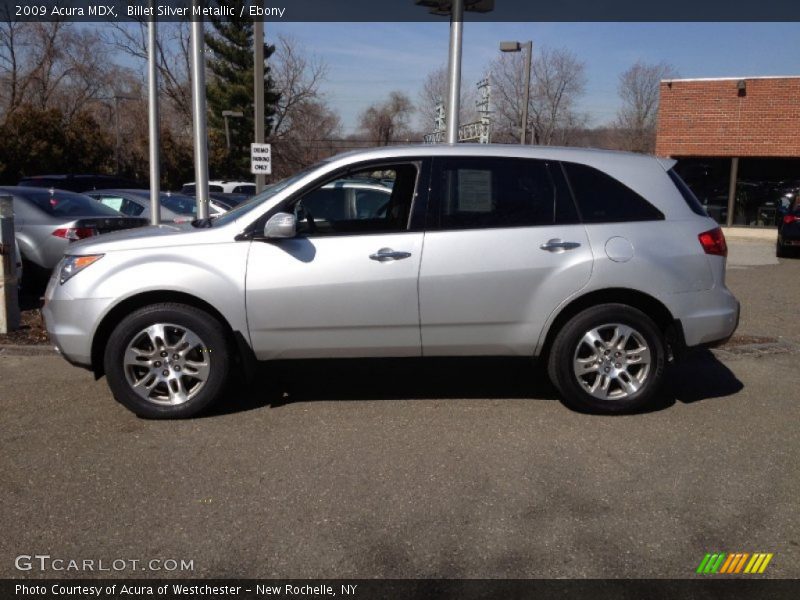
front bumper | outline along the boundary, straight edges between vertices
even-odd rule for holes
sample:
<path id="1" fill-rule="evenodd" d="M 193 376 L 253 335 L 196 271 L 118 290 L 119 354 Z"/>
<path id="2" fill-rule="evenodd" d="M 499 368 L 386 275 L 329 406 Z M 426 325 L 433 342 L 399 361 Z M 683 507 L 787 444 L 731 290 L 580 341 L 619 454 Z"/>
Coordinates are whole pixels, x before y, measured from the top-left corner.
<path id="1" fill-rule="evenodd" d="M 78 299 L 71 297 L 53 276 L 49 281 L 45 295 L 45 301 L 42 311 L 47 332 L 57 351 L 70 363 L 85 368 L 91 368 L 91 349 L 94 329 L 110 302 L 106 299 Z"/>

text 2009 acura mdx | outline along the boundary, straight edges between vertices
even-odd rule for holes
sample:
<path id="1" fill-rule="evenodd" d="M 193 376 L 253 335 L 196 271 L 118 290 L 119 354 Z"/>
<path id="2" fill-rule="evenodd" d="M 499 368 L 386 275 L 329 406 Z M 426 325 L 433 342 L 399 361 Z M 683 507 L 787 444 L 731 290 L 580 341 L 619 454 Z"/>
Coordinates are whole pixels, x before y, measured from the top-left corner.
<path id="1" fill-rule="evenodd" d="M 729 337 L 737 326 L 739 305 L 724 283 L 726 245 L 722 233 L 672 169 L 672 161 L 625 153 L 534 147 L 457 145 L 392 148 L 341 155 L 295 175 L 222 216 L 183 229 L 167 226 L 116 233 L 72 245 L 49 282 L 44 313 L 51 338 L 68 361 L 106 375 L 115 398 L 140 416 L 189 417 L 225 395 L 227 377 L 235 365 L 280 358 L 499 355 L 545 357 L 553 383 L 569 406 L 590 411 L 621 412 L 640 408 L 653 398 L 661 382 L 668 354 L 677 348 L 712 343 Z"/>

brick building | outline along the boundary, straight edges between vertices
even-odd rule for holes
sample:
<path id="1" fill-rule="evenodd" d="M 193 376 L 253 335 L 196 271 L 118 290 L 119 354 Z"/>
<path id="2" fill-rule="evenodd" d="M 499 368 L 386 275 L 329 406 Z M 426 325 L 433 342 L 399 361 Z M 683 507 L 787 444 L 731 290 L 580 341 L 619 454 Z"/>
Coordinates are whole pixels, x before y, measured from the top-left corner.
<path id="1" fill-rule="evenodd" d="M 709 214 L 725 225 L 774 226 L 787 208 L 792 197 L 800 191 L 800 77 L 744 77 L 738 78 L 665 80 L 661 82 L 656 154 L 678 159 L 677 169 L 707 207 Z"/>

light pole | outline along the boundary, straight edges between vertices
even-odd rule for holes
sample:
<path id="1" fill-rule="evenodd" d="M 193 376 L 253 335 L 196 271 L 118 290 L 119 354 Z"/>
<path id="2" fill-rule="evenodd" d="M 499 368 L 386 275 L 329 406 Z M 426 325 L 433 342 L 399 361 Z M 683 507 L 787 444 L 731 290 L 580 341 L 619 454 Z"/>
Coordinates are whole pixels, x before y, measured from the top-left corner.
<path id="1" fill-rule="evenodd" d="M 197 208 L 197 219 L 208 219 L 209 204 L 208 187 L 208 155 L 206 117 L 206 97 L 204 43 L 204 24 L 202 20 L 196 19 L 191 22 L 191 72 L 194 150 L 194 158 Z M 193 0 L 192 7 L 199 9 L 203 7 L 199 0 Z"/>
<path id="2" fill-rule="evenodd" d="M 150 190 L 150 219 L 152 225 L 160 225 L 160 155 L 158 87 L 157 52 L 157 24 L 154 17 L 148 24 L 148 116 L 149 150 Z M 150 5 L 153 9 L 154 2 L 151 0 Z"/>
<path id="3" fill-rule="evenodd" d="M 114 96 L 102 97 L 96 97 L 96 100 L 101 101 L 106 107 L 110 113 L 112 109 L 111 105 L 106 102 L 110 100 L 114 100 L 113 113 L 115 133 L 115 165 L 117 174 L 119 176 L 121 159 L 120 153 L 121 145 L 121 125 L 119 115 L 119 106 L 121 100 L 128 100 L 132 101 L 139 100 L 140 98 L 126 95 L 116 94 Z"/>
<path id="4" fill-rule="evenodd" d="M 524 72 L 525 70 L 524 100 L 522 108 L 522 118 L 521 125 L 520 144 L 525 144 L 527 132 L 528 110 L 530 95 L 530 82 L 532 54 L 532 40 L 522 43 L 515 41 L 500 43 L 500 50 L 503 52 L 519 52 L 526 49 Z"/>
<path id="5" fill-rule="evenodd" d="M 264 62 L 264 25 L 261 19 L 257 18 L 254 23 L 254 133 L 255 143 L 265 143 L 265 131 L 264 122 L 265 118 L 264 99 L 264 79 L 265 75 Z M 265 177 L 262 173 L 255 176 L 256 191 L 257 195 L 263 191 L 265 184 Z"/>
<path id="6" fill-rule="evenodd" d="M 239 111 L 223 110 L 222 114 L 225 126 L 226 144 L 227 151 L 226 154 L 226 166 L 228 173 L 229 178 L 231 175 L 231 145 L 229 123 L 228 118 L 243 118 L 243 112 Z"/>
<path id="7" fill-rule="evenodd" d="M 228 118 L 243 118 L 244 114 L 240 111 L 223 110 L 222 115 L 224 119 L 225 126 L 226 142 L 228 153 L 230 153 L 231 146 L 229 125 Z"/>
<path id="8" fill-rule="evenodd" d="M 449 87 L 448 92 L 448 100 L 446 108 L 446 143 L 455 144 L 458 140 L 460 97 L 462 49 L 463 15 L 464 11 L 479 12 L 490 12 L 494 7 L 494 0 L 416 0 L 417 5 L 428 7 L 433 15 L 450 16 L 450 34 L 448 76 Z"/>

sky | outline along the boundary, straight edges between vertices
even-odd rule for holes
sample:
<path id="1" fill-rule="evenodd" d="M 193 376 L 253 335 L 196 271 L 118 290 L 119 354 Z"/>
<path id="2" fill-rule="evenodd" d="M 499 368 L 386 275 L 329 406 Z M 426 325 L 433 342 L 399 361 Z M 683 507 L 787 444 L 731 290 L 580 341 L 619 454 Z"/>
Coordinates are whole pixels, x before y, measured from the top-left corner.
<path id="1" fill-rule="evenodd" d="M 674 66 L 682 78 L 800 75 L 800 23 L 487 23 L 465 22 L 463 37 L 462 85 L 473 85 L 484 76 L 487 64 L 498 55 L 498 43 L 504 40 L 533 41 L 534 47 L 567 48 L 585 63 L 587 79 L 586 92 L 578 106 L 589 115 L 591 126 L 612 122 L 619 106 L 617 87 L 619 75 L 638 60 L 654 63 L 664 61 Z M 392 90 L 404 90 L 416 103 L 424 80 L 428 73 L 448 63 L 449 22 L 444 18 L 441 23 L 265 23 L 267 41 L 279 33 L 293 36 L 305 51 L 323 59 L 328 64 L 328 76 L 321 88 L 330 104 L 341 116 L 345 133 L 355 133 L 359 114 L 371 104 L 384 100 Z M 431 117 L 417 116 L 416 124 L 424 128 Z"/>

